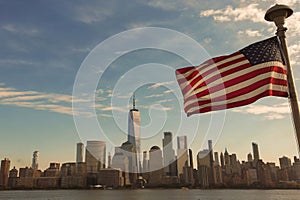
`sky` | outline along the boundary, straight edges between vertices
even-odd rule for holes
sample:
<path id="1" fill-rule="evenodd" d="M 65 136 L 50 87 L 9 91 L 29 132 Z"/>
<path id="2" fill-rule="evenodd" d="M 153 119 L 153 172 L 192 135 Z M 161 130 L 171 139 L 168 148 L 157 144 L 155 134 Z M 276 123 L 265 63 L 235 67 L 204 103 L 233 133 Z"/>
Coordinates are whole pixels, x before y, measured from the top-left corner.
<path id="1" fill-rule="evenodd" d="M 172 131 L 174 139 L 174 148 L 176 148 L 176 135 L 188 135 L 188 144 L 195 154 L 207 146 L 207 139 L 213 139 L 214 150 L 220 152 L 227 148 L 229 153 L 237 153 L 239 161 L 246 160 L 247 154 L 252 152 L 251 143 L 256 142 L 259 146 L 260 154 L 264 161 L 278 163 L 278 158 L 282 156 L 294 157 L 298 152 L 288 100 L 284 98 L 266 97 L 250 105 L 223 111 L 186 117 L 182 107 L 182 97 L 178 92 L 179 88 L 175 78 L 175 69 L 193 64 L 197 65 L 209 58 L 232 53 L 254 42 L 274 36 L 276 29 L 275 25 L 264 20 L 265 11 L 276 3 L 283 3 L 293 8 L 294 14 L 286 20 L 288 46 L 297 92 L 300 93 L 300 35 L 300 3 L 296 0 L 226 0 L 222 1 L 186 0 L 154 0 L 142 1 L 132 0 L 90 1 L 74 0 L 30 1 L 0 0 L 0 154 L 1 159 L 8 157 L 11 161 L 11 166 L 22 167 L 31 165 L 32 153 L 36 150 L 40 151 L 39 163 L 41 169 L 46 169 L 50 162 L 75 162 L 76 142 L 90 140 L 107 140 L 107 151 L 113 154 L 115 146 L 119 146 L 126 141 L 128 111 L 131 106 L 132 94 L 135 90 L 136 106 L 141 112 L 141 134 L 142 150 L 149 150 L 153 145 L 162 146 L 163 131 Z M 84 95 L 76 96 L 78 89 L 84 90 Z"/>

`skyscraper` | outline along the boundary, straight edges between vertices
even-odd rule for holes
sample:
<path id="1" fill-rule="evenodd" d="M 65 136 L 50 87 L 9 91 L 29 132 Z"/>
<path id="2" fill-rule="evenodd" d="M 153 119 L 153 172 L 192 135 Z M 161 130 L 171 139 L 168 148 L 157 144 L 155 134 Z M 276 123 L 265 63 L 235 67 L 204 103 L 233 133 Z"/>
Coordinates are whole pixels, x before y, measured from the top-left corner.
<path id="1" fill-rule="evenodd" d="M 187 136 L 178 136 L 177 139 L 177 148 L 180 149 L 187 149 Z"/>
<path id="2" fill-rule="evenodd" d="M 225 164 L 224 161 L 224 157 L 222 152 L 221 151 L 220 158 L 221 165 L 223 168 Z"/>
<path id="3" fill-rule="evenodd" d="M 132 144 L 133 144 L 136 150 L 136 154 L 137 166 L 138 173 L 140 173 L 141 164 L 140 153 L 141 153 L 140 146 L 140 114 L 139 110 L 135 108 L 135 94 L 133 94 L 133 105 L 132 109 L 130 109 L 128 117 L 128 141 Z"/>
<path id="4" fill-rule="evenodd" d="M 248 162 L 252 162 L 253 161 L 252 154 L 250 152 L 247 156 L 247 160 Z"/>
<path id="5" fill-rule="evenodd" d="M 85 159 L 87 167 L 87 172 L 90 173 L 96 173 L 101 169 L 105 168 L 106 158 L 106 143 L 103 141 L 87 141 L 86 152 L 86 157 Z"/>
<path id="6" fill-rule="evenodd" d="M 212 140 L 208 140 L 209 153 L 210 161 L 210 166 L 212 169 L 214 161 L 213 158 L 213 151 L 212 144 Z"/>
<path id="7" fill-rule="evenodd" d="M 220 165 L 219 160 L 218 152 L 214 152 L 215 163 L 214 161 L 215 166 L 219 166 Z"/>
<path id="8" fill-rule="evenodd" d="M 198 181 L 201 187 L 205 187 L 204 188 L 209 186 L 209 172 L 210 162 L 209 151 L 208 149 L 204 149 L 204 150 L 198 152 L 197 156 L 197 160 L 198 176 Z"/>
<path id="9" fill-rule="evenodd" d="M 38 168 L 38 158 L 39 152 L 38 151 L 34 151 L 33 154 L 32 163 L 32 167 L 31 165 L 32 169 L 33 169 L 37 170 Z"/>
<path id="10" fill-rule="evenodd" d="M 76 163 L 80 163 L 84 162 L 83 156 L 84 154 L 84 144 L 82 143 L 77 143 L 76 156 Z"/>
<path id="11" fill-rule="evenodd" d="M 292 166 L 291 163 L 291 159 L 285 156 L 284 156 L 280 158 L 279 157 L 280 167 L 282 169 L 290 168 Z"/>
<path id="12" fill-rule="evenodd" d="M 158 146 L 153 146 L 149 151 L 149 171 L 153 172 L 154 171 L 162 169 L 163 165 L 162 167 L 162 152 Z"/>
<path id="13" fill-rule="evenodd" d="M 175 156 L 175 152 L 173 148 L 172 137 L 172 133 L 170 132 L 164 132 L 164 137 L 162 141 L 163 145 L 163 162 L 165 174 L 168 175 L 175 176 L 176 170 L 173 165 L 174 165 Z"/>
<path id="14" fill-rule="evenodd" d="M 183 168 L 184 166 L 188 166 L 188 157 L 187 140 L 187 136 L 178 136 L 177 139 L 177 148 L 178 146 L 177 155 L 177 167 L 178 177 L 180 178 L 182 176 L 183 172 Z"/>
<path id="15" fill-rule="evenodd" d="M 5 160 L 1 160 L 1 164 L 0 179 L 0 188 L 7 188 L 8 186 L 8 178 L 10 166 L 10 160 L 7 158 L 3 159 Z"/>
<path id="16" fill-rule="evenodd" d="M 107 164 L 108 168 L 111 168 L 112 160 L 112 158 L 110 152 L 108 154 L 108 163 Z"/>
<path id="17" fill-rule="evenodd" d="M 149 170 L 149 162 L 148 153 L 149 152 L 145 151 L 143 153 L 143 173 L 150 171 Z"/>
<path id="18" fill-rule="evenodd" d="M 210 175 L 209 180 L 210 184 L 215 184 L 216 182 L 216 175 L 214 166 L 213 151 L 212 144 L 212 140 L 208 140 L 209 154 L 210 163 L 210 167 L 209 172 L 210 170 Z"/>
<path id="19" fill-rule="evenodd" d="M 258 163 L 256 162 L 260 159 L 259 155 L 258 144 L 257 144 L 253 142 L 252 141 L 252 145 L 254 160 L 253 159 L 254 163 Z"/>

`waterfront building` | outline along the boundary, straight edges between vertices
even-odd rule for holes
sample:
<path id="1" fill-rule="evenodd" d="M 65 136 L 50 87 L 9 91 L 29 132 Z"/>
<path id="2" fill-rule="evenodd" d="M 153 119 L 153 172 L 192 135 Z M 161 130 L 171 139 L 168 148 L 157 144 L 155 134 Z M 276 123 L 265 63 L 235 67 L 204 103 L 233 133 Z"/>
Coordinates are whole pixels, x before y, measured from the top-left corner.
<path id="1" fill-rule="evenodd" d="M 148 178 L 148 185 L 151 186 L 159 186 L 163 184 L 164 171 L 163 166 L 163 162 L 162 153 L 161 149 L 157 146 L 152 146 L 149 151 L 149 169 Z"/>
<path id="2" fill-rule="evenodd" d="M 291 159 L 285 156 L 284 156 L 280 158 L 279 157 L 280 168 L 282 169 L 286 169 L 291 167 L 292 166 L 291 163 Z"/>
<path id="3" fill-rule="evenodd" d="M 103 186 L 115 188 L 123 187 L 124 185 L 124 177 L 123 177 L 121 169 L 116 169 L 108 168 L 106 169 L 102 169 L 98 172 L 97 181 L 98 184 Z"/>
<path id="4" fill-rule="evenodd" d="M 4 158 L 4 160 L 1 160 L 1 164 L 0 177 L 0 188 L 4 188 L 4 189 L 8 187 L 8 181 L 10 166 L 10 160 L 8 158 Z"/>
<path id="5" fill-rule="evenodd" d="M 297 161 L 295 158 L 295 161 L 292 166 L 291 169 L 292 167 L 292 172 L 293 180 L 300 184 L 300 163 L 299 158 Z"/>
<path id="6" fill-rule="evenodd" d="M 210 169 L 209 171 L 210 165 L 210 157 L 208 148 L 198 152 L 197 157 L 197 169 L 198 167 L 197 179 L 198 183 L 197 183 L 201 188 L 205 188 L 209 186 L 209 176 Z"/>
<path id="7" fill-rule="evenodd" d="M 118 153 L 115 153 L 112 159 L 112 166 L 110 166 L 114 169 L 120 169 L 122 172 L 123 181 L 123 185 L 126 186 L 132 184 L 130 183 L 129 170 L 129 161 L 128 157 L 121 152 L 116 152 Z"/>
<path id="8" fill-rule="evenodd" d="M 59 177 L 60 167 L 60 163 L 50 163 L 49 169 L 48 167 L 44 172 L 44 175 L 42 176 L 47 177 Z M 21 174 L 21 169 L 20 172 Z"/>
<path id="9" fill-rule="evenodd" d="M 18 179 L 18 171 L 14 166 L 13 169 L 10 170 L 9 175 L 8 184 L 9 188 L 15 188 L 17 187 Z"/>
<path id="10" fill-rule="evenodd" d="M 86 176 L 79 173 L 77 168 L 83 164 L 82 162 L 78 163 L 73 162 L 69 163 L 63 163 L 61 167 L 60 174 L 60 187 L 63 188 L 84 188 L 86 185 Z"/>

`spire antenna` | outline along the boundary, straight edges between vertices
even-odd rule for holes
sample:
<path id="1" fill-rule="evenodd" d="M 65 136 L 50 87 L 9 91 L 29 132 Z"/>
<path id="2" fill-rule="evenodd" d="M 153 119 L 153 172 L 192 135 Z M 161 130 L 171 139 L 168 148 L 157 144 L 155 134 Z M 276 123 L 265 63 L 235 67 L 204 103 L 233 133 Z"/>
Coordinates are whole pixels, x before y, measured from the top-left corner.
<path id="1" fill-rule="evenodd" d="M 133 93 L 133 109 L 135 109 L 135 93 Z"/>

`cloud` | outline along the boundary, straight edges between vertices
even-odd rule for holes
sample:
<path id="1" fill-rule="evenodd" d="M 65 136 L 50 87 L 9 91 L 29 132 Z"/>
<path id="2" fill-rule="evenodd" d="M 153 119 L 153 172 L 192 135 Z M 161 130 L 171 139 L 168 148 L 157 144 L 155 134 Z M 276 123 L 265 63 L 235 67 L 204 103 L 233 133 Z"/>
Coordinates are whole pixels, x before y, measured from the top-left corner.
<path id="1" fill-rule="evenodd" d="M 147 88 L 149 89 L 155 89 L 161 86 L 163 86 L 170 85 L 174 83 L 174 81 L 165 81 L 167 82 L 163 82 L 152 84 L 152 85 Z"/>
<path id="2" fill-rule="evenodd" d="M 127 107 L 126 109 L 122 107 L 110 106 L 108 107 L 101 108 L 102 111 L 115 111 L 124 112 L 128 112 Z"/>
<path id="3" fill-rule="evenodd" d="M 174 91 L 170 89 L 163 92 L 165 94 L 173 93 Z"/>
<path id="4" fill-rule="evenodd" d="M 86 24 L 91 24 L 103 21 L 108 17 L 113 15 L 114 14 L 112 8 L 111 9 L 108 5 L 104 6 L 99 3 L 91 2 L 90 4 L 86 4 L 86 3 L 78 5 L 75 6 L 73 12 L 74 10 L 74 18 L 78 21 L 82 22 Z"/>
<path id="5" fill-rule="evenodd" d="M 284 118 L 291 112 L 289 108 L 288 103 L 281 103 L 283 104 L 278 104 L 273 106 L 261 105 L 249 105 L 245 107 L 237 108 L 231 111 L 239 113 L 256 115 L 263 116 L 261 117 L 265 120 L 269 120 L 282 119 Z"/>
<path id="6" fill-rule="evenodd" d="M 259 37 L 263 35 L 259 32 L 261 31 L 255 30 L 247 29 L 244 31 L 240 31 L 237 33 L 241 35 L 244 34 L 245 34 L 250 37 Z"/>
<path id="7" fill-rule="evenodd" d="M 294 12 L 292 16 L 290 16 L 287 20 L 286 18 L 286 22 L 285 26 L 288 27 L 288 31 L 287 33 L 289 37 L 297 37 L 299 35 L 300 29 L 300 23 L 299 25 L 300 17 L 300 12 Z"/>
<path id="8" fill-rule="evenodd" d="M 172 99 L 162 99 L 164 100 L 159 100 L 154 103 L 159 104 L 170 102 L 174 100 Z"/>
<path id="9" fill-rule="evenodd" d="M 72 104 L 73 100 L 71 95 L 60 94 L 54 93 L 47 93 L 35 91 L 17 91 L 15 88 L 3 87 L 3 84 L 0 88 L 0 104 L 14 106 L 30 108 L 37 110 L 44 110 L 64 114 L 71 115 L 75 114 L 76 115 L 91 115 L 87 112 L 74 113 L 72 109 Z M 86 99 L 78 99 L 77 102 L 86 102 Z"/>
<path id="10" fill-rule="evenodd" d="M 151 109 L 162 111 L 168 111 L 173 109 L 170 107 L 163 106 L 159 104 L 156 104 L 152 105 L 148 108 Z"/>
<path id="11" fill-rule="evenodd" d="M 300 63 L 300 54 L 299 56 L 300 48 L 300 43 L 298 40 L 298 43 L 291 45 L 288 46 L 288 49 L 290 57 L 291 65 L 299 65 Z"/>
<path id="12" fill-rule="evenodd" d="M 143 97 L 146 98 L 156 98 L 164 96 L 164 93 L 160 94 L 154 94 L 147 96 Z"/>
<path id="13" fill-rule="evenodd" d="M 159 8 L 168 11 L 180 11 L 190 9 L 201 8 L 202 5 L 203 7 L 203 2 L 202 2 L 198 0 L 184 0 L 186 1 L 178 0 L 149 0 L 148 2 L 147 0 L 147 5 L 155 8 Z"/>
<path id="14" fill-rule="evenodd" d="M 32 65 L 36 66 L 40 64 L 40 63 L 29 60 L 19 59 L 0 59 L 0 64 L 7 65 L 29 65 L 33 66 Z"/>
<path id="15" fill-rule="evenodd" d="M 213 10 L 213 9 L 201 11 L 200 14 L 201 17 L 209 17 L 211 16 L 216 21 L 222 22 L 227 21 L 240 21 L 249 20 L 255 22 L 262 22 L 266 23 L 265 19 L 264 21 L 265 10 L 263 10 L 259 8 L 259 4 L 253 3 L 255 4 L 250 4 L 244 7 L 234 8 L 231 6 L 227 6 L 226 8 Z"/>
<path id="16" fill-rule="evenodd" d="M 170 107 L 163 106 L 160 104 L 156 103 L 152 105 L 141 105 L 139 106 L 140 108 L 149 109 L 157 110 L 162 111 L 168 111 L 174 109 Z"/>
<path id="17" fill-rule="evenodd" d="M 100 117 L 112 118 L 113 116 L 109 114 L 101 113 L 100 114 L 96 114 Z"/>
<path id="18" fill-rule="evenodd" d="M 36 28 L 35 28 L 24 26 L 18 26 L 14 24 L 7 24 L 3 26 L 2 25 L 2 29 L 13 34 L 18 34 L 30 36 L 35 36 L 39 34 L 41 32 Z"/>

